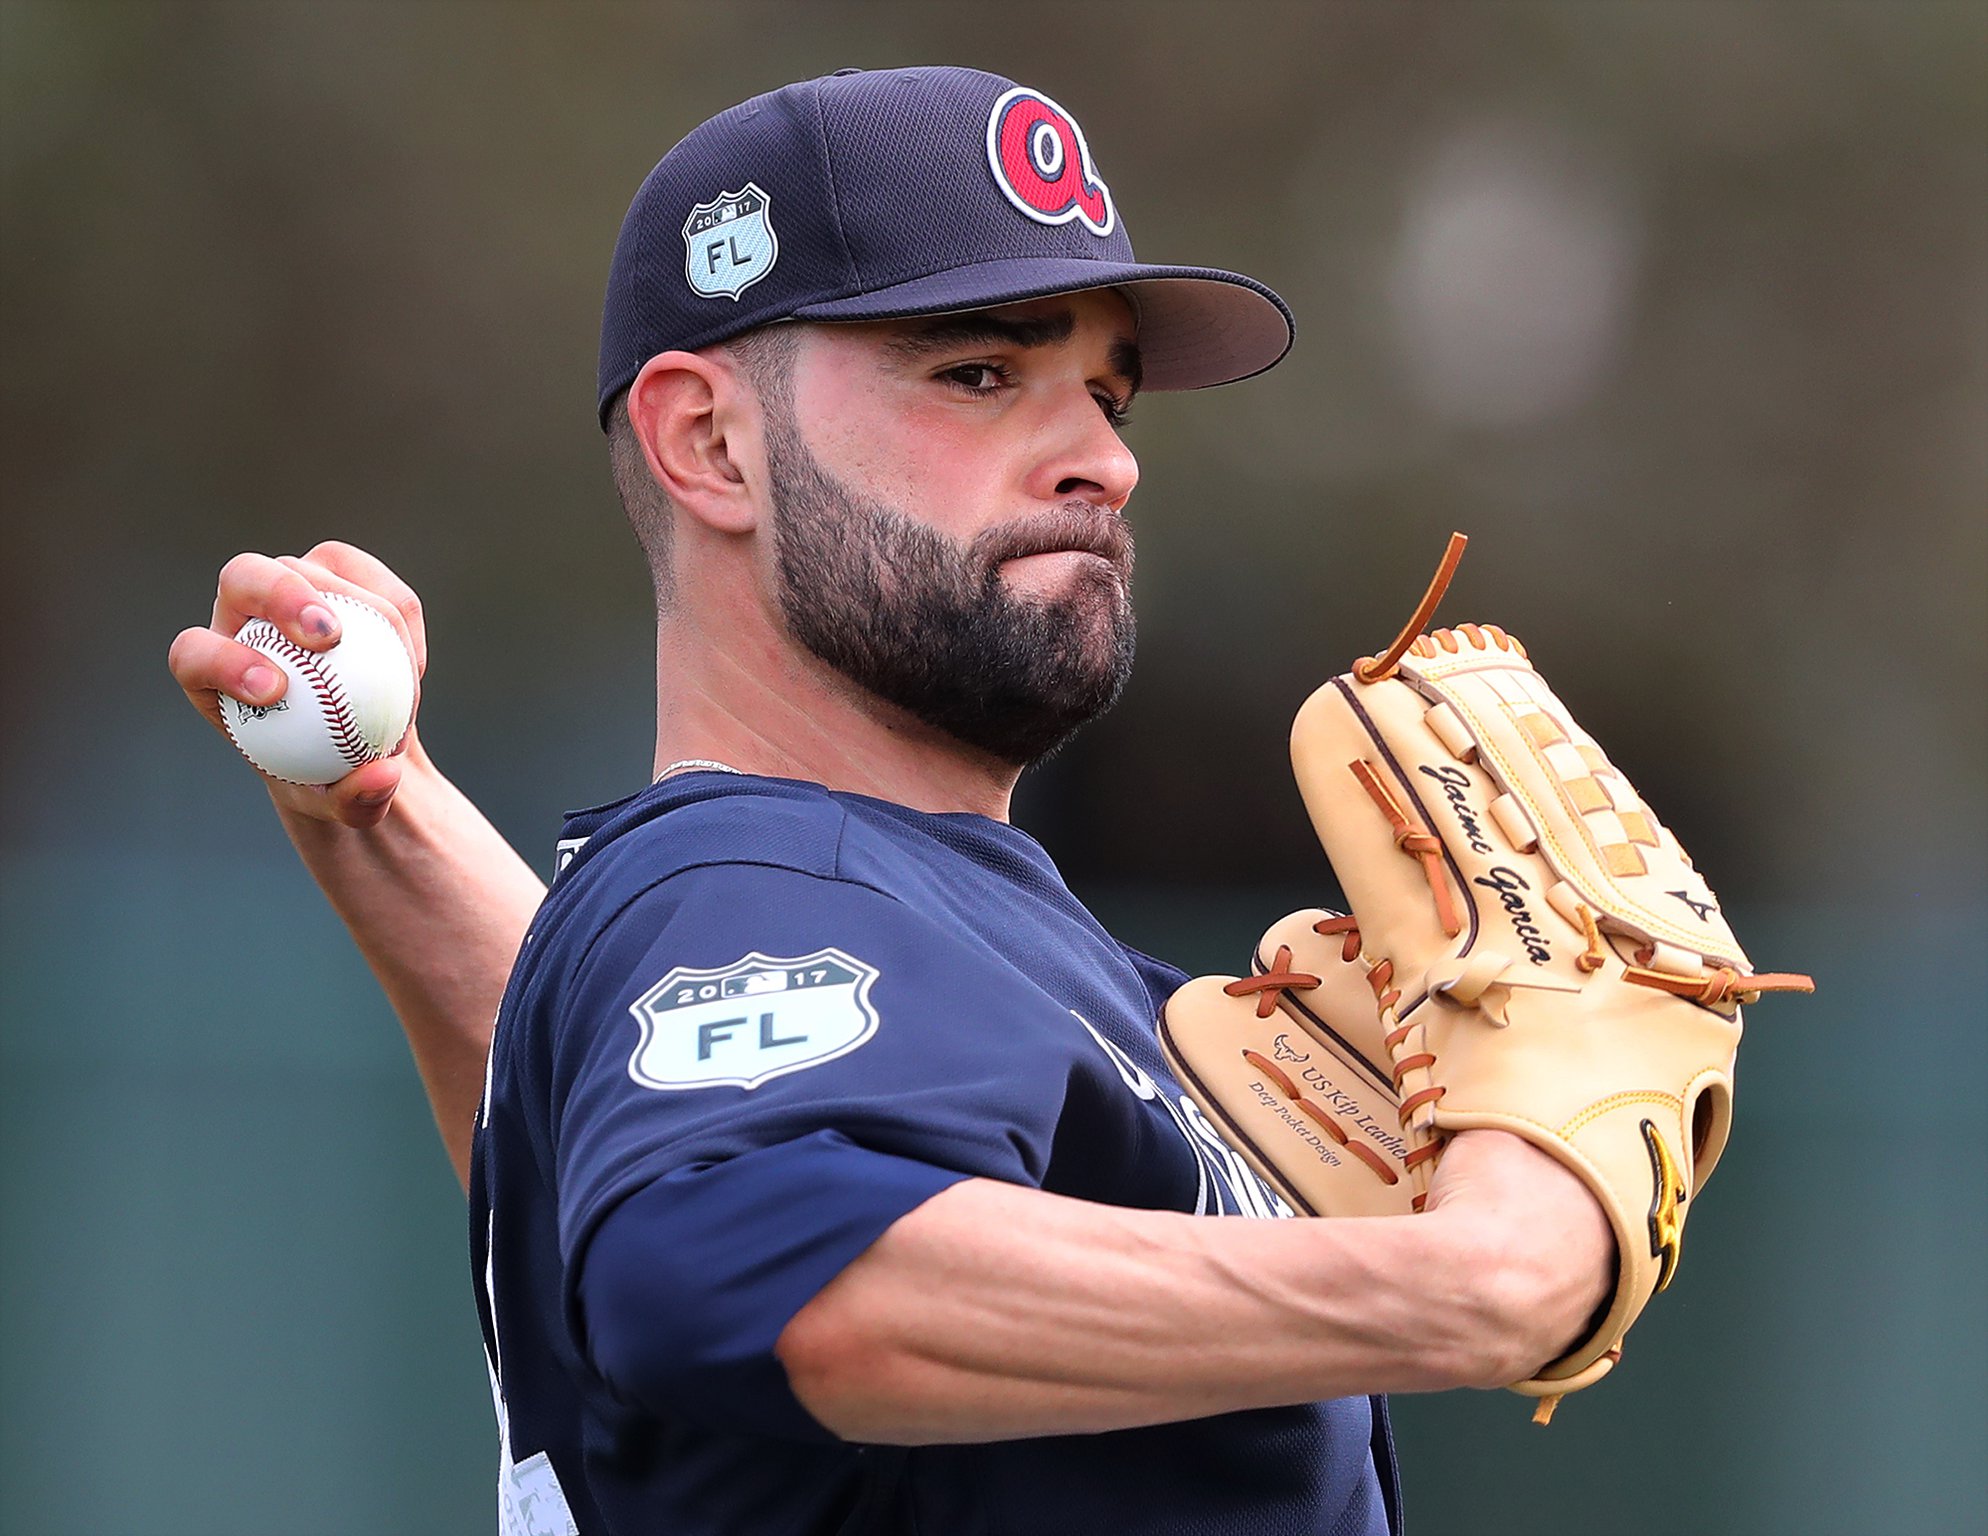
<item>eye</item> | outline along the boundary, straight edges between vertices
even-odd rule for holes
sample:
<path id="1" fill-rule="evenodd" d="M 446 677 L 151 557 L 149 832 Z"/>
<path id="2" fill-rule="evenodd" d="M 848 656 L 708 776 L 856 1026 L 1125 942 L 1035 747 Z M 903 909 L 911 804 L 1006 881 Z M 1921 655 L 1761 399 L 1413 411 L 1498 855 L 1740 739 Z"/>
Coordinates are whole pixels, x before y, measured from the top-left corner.
<path id="1" fill-rule="evenodd" d="M 991 394 L 1013 381 L 1008 372 L 996 364 L 981 362 L 955 364 L 942 371 L 939 377 L 949 385 L 968 395 L 982 396 Z"/>
<path id="2" fill-rule="evenodd" d="M 1101 390 L 1093 396 L 1109 424 L 1116 430 L 1124 430 L 1131 418 L 1131 402 L 1129 398 L 1121 399 Z"/>

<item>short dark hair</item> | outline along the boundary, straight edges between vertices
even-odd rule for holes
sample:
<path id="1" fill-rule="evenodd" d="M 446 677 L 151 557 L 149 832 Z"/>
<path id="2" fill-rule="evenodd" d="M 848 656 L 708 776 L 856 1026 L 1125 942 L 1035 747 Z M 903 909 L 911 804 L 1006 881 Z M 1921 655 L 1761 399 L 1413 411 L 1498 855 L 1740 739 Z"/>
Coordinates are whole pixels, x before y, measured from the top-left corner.
<path id="1" fill-rule="evenodd" d="M 650 472 L 642 447 L 627 416 L 625 388 L 611 401 L 606 418 L 611 473 L 622 507 L 649 567 L 659 612 L 667 605 L 673 591 L 672 532 L 675 507 Z M 772 409 L 786 410 L 791 398 L 792 365 L 798 340 L 798 324 L 778 323 L 751 330 L 717 346 L 736 357 L 762 402 Z"/>

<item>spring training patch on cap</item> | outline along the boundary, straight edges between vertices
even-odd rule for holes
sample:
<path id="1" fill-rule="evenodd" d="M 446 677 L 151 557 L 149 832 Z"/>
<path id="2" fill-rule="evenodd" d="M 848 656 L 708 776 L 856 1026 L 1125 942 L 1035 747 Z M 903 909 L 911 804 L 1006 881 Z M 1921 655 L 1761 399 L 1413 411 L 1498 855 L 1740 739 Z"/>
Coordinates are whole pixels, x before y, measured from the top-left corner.
<path id="1" fill-rule="evenodd" d="M 1115 224 L 1115 210 L 1108 187 L 1096 173 L 1085 138 L 1072 116 L 1047 96 L 1024 87 L 1015 87 L 997 98 L 989 118 L 987 136 L 989 162 L 996 181 L 1011 203 L 1031 219 L 1055 226 L 1078 219 L 1094 236 L 1109 236 Z"/>
<path id="2" fill-rule="evenodd" d="M 778 258 L 779 244 L 770 219 L 770 195 L 751 181 L 744 188 L 695 206 L 682 229 L 686 248 L 686 278 L 692 290 L 705 297 L 738 300 L 743 290 L 768 275 Z"/>

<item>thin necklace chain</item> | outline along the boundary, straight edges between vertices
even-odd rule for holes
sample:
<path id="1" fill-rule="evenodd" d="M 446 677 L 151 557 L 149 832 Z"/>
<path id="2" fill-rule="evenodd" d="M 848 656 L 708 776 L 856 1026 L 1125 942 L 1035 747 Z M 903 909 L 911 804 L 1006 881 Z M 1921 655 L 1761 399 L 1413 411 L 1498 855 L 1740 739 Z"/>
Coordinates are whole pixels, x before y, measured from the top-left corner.
<path id="1" fill-rule="evenodd" d="M 744 775 L 744 770 L 716 760 L 692 758 L 674 762 L 665 767 L 652 782 L 659 783 L 664 779 L 681 772 L 694 771 L 708 771 L 739 775 Z"/>

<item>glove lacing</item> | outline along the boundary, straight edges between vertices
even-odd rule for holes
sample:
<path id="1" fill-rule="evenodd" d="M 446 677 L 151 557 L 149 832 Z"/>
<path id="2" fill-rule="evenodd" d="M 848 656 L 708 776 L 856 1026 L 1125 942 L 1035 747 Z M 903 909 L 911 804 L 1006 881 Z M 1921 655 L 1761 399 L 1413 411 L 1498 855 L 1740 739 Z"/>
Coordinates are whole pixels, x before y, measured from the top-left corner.
<path id="1" fill-rule="evenodd" d="M 1274 1062 L 1255 1050 L 1243 1049 L 1243 1058 L 1272 1081 L 1295 1108 L 1390 1186 L 1399 1183 L 1399 1174 L 1375 1149 L 1347 1136 L 1333 1113 L 1307 1100 L 1298 1084 Z M 1306 992 L 1323 984 L 1319 975 L 1295 970 L 1293 950 L 1281 944 L 1265 972 L 1225 984 L 1223 991 L 1233 997 L 1256 996 L 1256 1017 L 1267 1018 L 1276 1010 L 1285 991 Z M 1399 1025 L 1383 1039 L 1394 1061 L 1393 1082 L 1398 1091 L 1407 1072 L 1434 1065 L 1437 1057 L 1425 1051 L 1402 1056 L 1395 1054 L 1412 1030 L 1412 1025 Z M 1360 958 L 1361 942 L 1356 922 L 1352 917 L 1335 917 L 1314 924 L 1314 931 L 1325 937 L 1342 936 L 1341 960 L 1351 964 Z M 1384 959 L 1368 967 L 1366 977 L 1384 1021 L 1402 996 L 1392 985 L 1393 963 Z M 1405 1130 L 1415 1109 L 1440 1099 L 1447 1090 L 1435 1085 L 1410 1095 L 1400 1105 L 1399 1120 Z M 1401 1160 L 1410 1169 L 1439 1156 L 1440 1144 L 1430 1141 L 1411 1148 Z M 1420 1211 L 1426 1196 L 1418 1194 L 1412 1199 L 1413 1208 Z"/>

